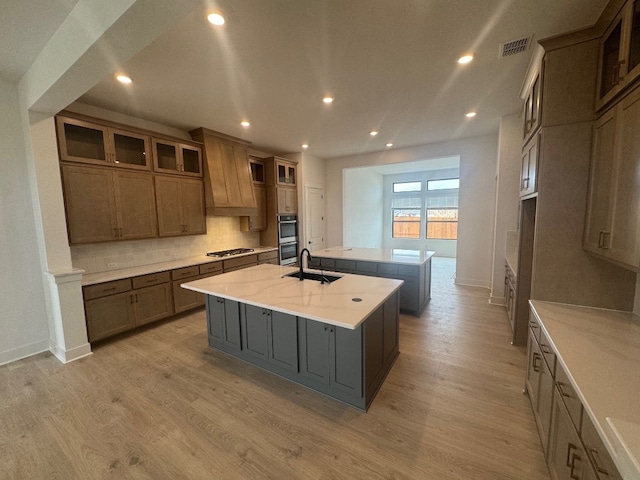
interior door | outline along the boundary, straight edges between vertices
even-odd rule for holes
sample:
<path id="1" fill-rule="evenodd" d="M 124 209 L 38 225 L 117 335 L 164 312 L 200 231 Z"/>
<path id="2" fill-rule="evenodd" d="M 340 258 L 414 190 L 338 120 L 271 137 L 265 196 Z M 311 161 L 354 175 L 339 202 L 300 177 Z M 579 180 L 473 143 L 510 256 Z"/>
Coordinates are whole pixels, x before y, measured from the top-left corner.
<path id="1" fill-rule="evenodd" d="M 307 247 L 312 252 L 324 248 L 324 238 L 325 234 L 324 219 L 324 196 L 322 188 L 306 186 L 306 210 L 305 214 L 306 222 L 306 235 Z"/>

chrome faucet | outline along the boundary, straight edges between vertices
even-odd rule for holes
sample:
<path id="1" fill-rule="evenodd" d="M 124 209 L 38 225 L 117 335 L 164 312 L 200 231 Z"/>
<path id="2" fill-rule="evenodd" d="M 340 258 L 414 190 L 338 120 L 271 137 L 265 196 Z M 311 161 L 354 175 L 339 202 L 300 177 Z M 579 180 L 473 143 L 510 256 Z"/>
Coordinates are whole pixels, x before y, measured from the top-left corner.
<path id="1" fill-rule="evenodd" d="M 303 255 L 306 250 L 308 262 L 312 259 L 310 252 L 307 248 L 305 248 L 300 252 L 299 265 L 299 278 L 301 282 L 304 278 L 303 267 Z"/>

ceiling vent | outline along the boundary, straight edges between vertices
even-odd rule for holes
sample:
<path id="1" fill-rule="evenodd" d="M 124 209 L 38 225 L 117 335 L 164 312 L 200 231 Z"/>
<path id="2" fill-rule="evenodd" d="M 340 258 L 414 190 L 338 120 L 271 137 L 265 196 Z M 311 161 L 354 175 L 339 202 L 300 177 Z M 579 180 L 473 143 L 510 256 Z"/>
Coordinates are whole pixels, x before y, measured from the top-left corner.
<path id="1" fill-rule="evenodd" d="M 530 36 L 523 37 L 513 40 L 505 42 L 499 45 L 499 57 L 502 58 L 507 57 L 524 52 L 529 49 L 533 36 L 534 35 L 528 35 Z"/>

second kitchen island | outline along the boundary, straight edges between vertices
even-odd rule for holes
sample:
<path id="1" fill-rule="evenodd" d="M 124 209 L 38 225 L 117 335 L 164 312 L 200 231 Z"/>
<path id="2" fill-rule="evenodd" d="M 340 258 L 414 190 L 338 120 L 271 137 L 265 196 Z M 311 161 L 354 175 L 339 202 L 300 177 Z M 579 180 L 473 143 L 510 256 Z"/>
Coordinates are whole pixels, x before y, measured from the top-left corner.
<path id="1" fill-rule="evenodd" d="M 206 294 L 208 333 L 209 345 L 214 348 L 332 397 L 362 410 L 367 409 L 399 354 L 399 290 L 403 281 L 345 274 L 330 284 L 308 279 L 303 281 L 286 275 L 297 272 L 298 268 L 268 265 L 260 265 L 239 271 L 185 283 L 182 287 Z"/>

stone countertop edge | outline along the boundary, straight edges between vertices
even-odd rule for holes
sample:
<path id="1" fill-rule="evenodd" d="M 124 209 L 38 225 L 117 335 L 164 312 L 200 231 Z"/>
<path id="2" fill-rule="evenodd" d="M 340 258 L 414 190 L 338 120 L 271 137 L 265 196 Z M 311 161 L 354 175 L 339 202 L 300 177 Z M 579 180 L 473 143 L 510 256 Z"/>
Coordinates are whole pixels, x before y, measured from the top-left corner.
<path id="1" fill-rule="evenodd" d="M 624 479 L 640 479 L 640 410 L 637 406 L 640 395 L 640 377 L 637 373 L 640 362 L 640 318 L 633 313 L 535 300 L 529 300 L 533 312 L 557 355 L 557 361 L 566 372 L 583 405 L 584 411 L 590 418 Z"/>
<path id="2" fill-rule="evenodd" d="M 411 249 L 371 248 L 364 248 L 337 246 L 318 250 L 311 253 L 311 257 L 316 257 L 351 260 L 355 260 L 384 263 L 415 265 L 422 265 L 435 255 L 435 251 L 431 251 Z M 418 252 L 418 255 L 393 255 L 393 250 L 398 250 L 412 252 Z"/>
<path id="3" fill-rule="evenodd" d="M 86 286 L 126 278 L 144 275 L 182 268 L 197 265 L 215 262 L 256 254 L 273 251 L 277 251 L 278 247 L 252 247 L 254 251 L 236 255 L 224 257 L 212 257 L 205 254 L 199 256 L 156 263 L 91 273 L 83 275 L 82 282 L 82 286 Z"/>
<path id="4" fill-rule="evenodd" d="M 349 329 L 355 329 L 373 312 L 405 283 L 400 280 L 339 273 L 341 279 L 326 285 L 314 280 L 301 281 L 294 277 L 286 277 L 287 274 L 298 271 L 298 267 L 292 267 L 265 264 L 181 284 L 182 288 L 292 315 L 298 316 Z M 362 298 L 355 303 L 352 298 Z M 305 269 L 310 272 L 318 271 Z"/>

